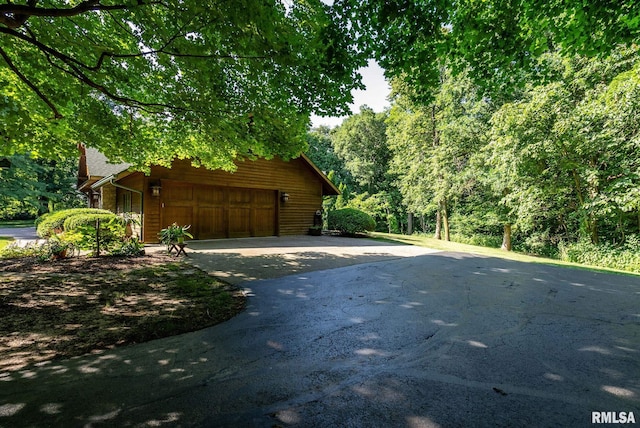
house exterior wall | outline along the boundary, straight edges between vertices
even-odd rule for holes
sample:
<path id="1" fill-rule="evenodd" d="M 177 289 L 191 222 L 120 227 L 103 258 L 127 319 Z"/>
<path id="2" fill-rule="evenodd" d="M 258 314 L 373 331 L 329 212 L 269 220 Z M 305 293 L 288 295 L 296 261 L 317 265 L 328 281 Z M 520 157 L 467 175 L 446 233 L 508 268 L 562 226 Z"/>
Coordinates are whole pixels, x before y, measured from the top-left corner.
<path id="1" fill-rule="evenodd" d="M 143 238 L 145 242 L 158 242 L 157 233 L 169 224 L 161 224 L 172 221 L 168 218 L 163 219 L 163 204 L 168 205 L 169 192 L 164 190 L 174 189 L 182 185 L 188 190 L 196 187 L 212 186 L 216 188 L 243 189 L 258 189 L 266 192 L 253 192 L 257 194 L 267 194 L 271 190 L 275 195 L 275 235 L 289 235 L 306 234 L 313 224 L 315 211 L 322 208 L 323 182 L 305 160 L 299 158 L 286 162 L 276 158 L 269 160 L 260 159 L 253 161 L 237 162 L 238 169 L 232 173 L 219 170 L 214 171 L 203 168 L 193 168 L 189 160 L 175 160 L 170 169 L 153 165 L 148 177 L 141 173 L 134 173 L 118 181 L 118 184 L 143 192 L 143 198 L 139 201 L 139 195 L 132 195 L 132 207 L 134 212 L 140 212 L 141 205 L 144 213 L 143 224 Z M 159 196 L 152 196 L 151 185 L 162 185 Z M 280 192 L 286 192 L 289 196 L 288 202 L 284 203 L 280 200 Z M 127 190 L 117 189 L 118 195 L 122 195 Z M 194 196 L 193 204 L 197 203 Z"/>
<path id="2" fill-rule="evenodd" d="M 101 192 L 100 203 L 100 208 L 107 210 L 114 211 L 112 212 L 117 212 L 117 201 L 116 188 L 110 184 L 106 184 L 99 188 Z"/>

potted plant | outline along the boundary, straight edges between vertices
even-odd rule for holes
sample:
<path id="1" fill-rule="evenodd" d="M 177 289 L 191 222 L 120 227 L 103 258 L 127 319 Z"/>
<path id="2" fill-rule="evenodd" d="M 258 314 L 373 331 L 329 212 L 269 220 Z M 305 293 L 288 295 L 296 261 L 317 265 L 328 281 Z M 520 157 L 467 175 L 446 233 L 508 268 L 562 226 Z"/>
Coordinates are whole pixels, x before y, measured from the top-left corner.
<path id="1" fill-rule="evenodd" d="M 194 238 L 187 230 L 192 226 L 190 225 L 181 226 L 174 222 L 174 223 L 166 228 L 162 229 L 159 234 L 160 239 L 162 243 L 166 245 L 169 250 L 172 245 L 178 245 L 185 246 L 184 242 L 185 238 Z"/>
<path id="2" fill-rule="evenodd" d="M 313 226 L 308 229 L 308 234 L 312 236 L 321 236 L 322 234 L 322 226 L 316 226 L 318 225 L 314 226 Z"/>
<path id="3" fill-rule="evenodd" d="M 61 240 L 58 236 L 54 235 L 54 236 L 48 239 L 46 248 L 53 259 L 59 259 L 66 258 L 69 250 L 73 252 L 74 248 L 72 243 Z"/>
<path id="4" fill-rule="evenodd" d="M 133 228 L 136 226 L 140 226 L 140 221 L 135 213 L 131 212 L 126 212 L 121 214 L 122 222 L 125 227 L 125 240 L 130 240 L 133 235 Z"/>

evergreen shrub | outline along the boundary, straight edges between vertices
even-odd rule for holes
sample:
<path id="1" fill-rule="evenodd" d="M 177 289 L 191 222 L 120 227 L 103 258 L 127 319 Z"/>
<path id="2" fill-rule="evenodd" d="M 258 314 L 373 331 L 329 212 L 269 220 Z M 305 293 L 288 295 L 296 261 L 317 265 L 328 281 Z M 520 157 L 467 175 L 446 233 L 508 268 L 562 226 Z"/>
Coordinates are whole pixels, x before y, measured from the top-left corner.
<path id="1" fill-rule="evenodd" d="M 328 212 L 328 228 L 331 230 L 335 230 L 345 235 L 353 235 L 367 231 L 371 231 L 375 230 L 376 224 L 375 220 L 368 214 L 362 211 L 352 208 L 345 208 L 341 209 Z"/>

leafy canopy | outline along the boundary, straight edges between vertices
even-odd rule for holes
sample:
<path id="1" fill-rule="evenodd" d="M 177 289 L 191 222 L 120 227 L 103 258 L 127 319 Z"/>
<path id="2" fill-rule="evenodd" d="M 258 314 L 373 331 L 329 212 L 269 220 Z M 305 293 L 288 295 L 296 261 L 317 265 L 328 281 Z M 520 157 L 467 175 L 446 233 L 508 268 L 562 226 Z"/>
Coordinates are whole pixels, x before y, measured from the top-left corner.
<path id="1" fill-rule="evenodd" d="M 356 28 L 361 48 L 370 52 L 377 58 L 389 78 L 404 75 L 404 79 L 416 89 L 416 94 L 428 103 L 433 96 L 431 90 L 438 86 L 439 68 L 445 59 L 458 71 L 463 71 L 469 65 L 474 79 L 493 90 L 512 91 L 514 85 L 526 81 L 526 71 L 544 74 L 537 59 L 544 52 L 558 51 L 567 56 L 578 54 L 591 56 L 610 53 L 620 44 L 630 45 L 640 40 L 640 11 L 635 0 L 603 0 L 597 1 L 567 0 L 465 0 L 452 2 L 447 0 L 338 0 L 342 18 Z"/>
<path id="2" fill-rule="evenodd" d="M 209 167 L 231 167 L 234 157 L 273 156 L 292 157 L 305 148 L 305 133 L 311 112 L 322 115 L 344 114 L 351 99 L 350 89 L 363 87 L 355 70 L 365 62 L 352 46 L 352 29 L 338 24 L 333 9 L 317 0 L 86 0 L 82 1 L 44 0 L 4 1 L 0 6 L 0 155 L 30 152 L 49 158 L 75 155 L 76 143 L 85 143 L 100 150 L 114 160 L 125 160 L 137 166 L 168 162 L 175 157 L 190 158 Z"/>

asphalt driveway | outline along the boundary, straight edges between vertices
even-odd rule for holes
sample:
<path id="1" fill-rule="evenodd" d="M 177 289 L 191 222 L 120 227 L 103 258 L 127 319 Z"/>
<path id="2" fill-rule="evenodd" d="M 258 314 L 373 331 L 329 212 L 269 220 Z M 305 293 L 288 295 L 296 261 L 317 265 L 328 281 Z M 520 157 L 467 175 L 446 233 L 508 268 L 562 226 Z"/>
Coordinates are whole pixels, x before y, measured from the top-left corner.
<path id="1" fill-rule="evenodd" d="M 406 254 L 410 247 L 386 249 L 384 254 L 366 253 L 380 243 L 359 241 L 359 247 L 329 252 L 311 244 L 282 245 L 279 251 L 251 249 L 272 270 L 284 260 L 295 261 L 295 254 L 307 254 L 281 273 L 299 269 L 287 277 L 253 280 L 255 270 L 244 274 L 232 256 L 239 248 L 191 248 L 193 261 L 218 272 L 226 259 L 230 278 L 236 278 L 250 295 L 247 310 L 230 321 L 205 330 L 90 356 L 42 364 L 17 373 L 0 374 L 0 426 L 198 426 L 207 427 L 348 426 L 352 427 L 549 426 L 591 426 L 592 412 L 624 412 L 640 422 L 640 277 L 598 273 L 445 252 Z M 332 254 L 343 267 L 314 271 Z M 216 252 L 225 255 L 213 263 Z"/>

